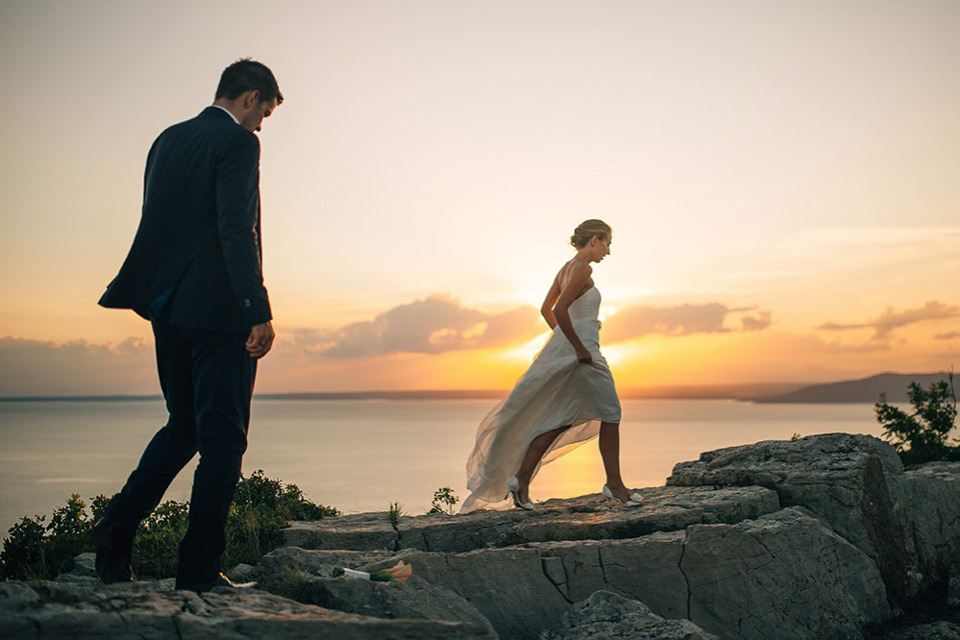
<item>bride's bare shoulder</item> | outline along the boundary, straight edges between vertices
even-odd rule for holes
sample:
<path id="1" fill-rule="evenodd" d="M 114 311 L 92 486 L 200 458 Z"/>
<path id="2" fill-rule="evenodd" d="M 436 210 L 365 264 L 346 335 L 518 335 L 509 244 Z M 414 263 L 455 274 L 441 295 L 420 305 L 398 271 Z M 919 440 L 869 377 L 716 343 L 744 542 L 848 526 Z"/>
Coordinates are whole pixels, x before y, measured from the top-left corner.
<path id="1" fill-rule="evenodd" d="M 592 274 L 592 267 L 591 265 L 572 259 L 561 267 L 554 281 L 563 288 L 573 279 L 583 279 L 589 281 Z"/>

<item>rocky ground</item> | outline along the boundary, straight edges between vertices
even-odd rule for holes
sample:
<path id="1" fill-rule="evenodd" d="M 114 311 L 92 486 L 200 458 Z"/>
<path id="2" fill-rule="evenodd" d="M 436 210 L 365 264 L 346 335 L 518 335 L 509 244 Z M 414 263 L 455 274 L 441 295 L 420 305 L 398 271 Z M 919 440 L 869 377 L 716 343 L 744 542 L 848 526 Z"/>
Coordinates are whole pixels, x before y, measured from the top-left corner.
<path id="1" fill-rule="evenodd" d="M 644 489 L 645 506 L 628 510 L 597 495 L 539 503 L 534 511 L 481 512 L 468 515 L 401 517 L 394 527 L 386 513 L 368 513 L 294 524 L 285 532 L 286 545 L 263 557 L 255 567 L 237 567 L 232 578 L 258 583 L 255 589 L 197 595 L 173 590 L 169 581 L 141 581 L 131 585 L 103 587 L 92 576 L 91 557 L 81 557 L 73 573 L 45 583 L 0 583 L 0 637 L 176 637 L 483 638 L 560 640 L 622 638 L 841 639 L 960 638 L 959 615 L 901 617 L 932 596 L 953 597 L 950 579 L 960 562 L 960 464 L 936 463 L 903 473 L 894 449 L 871 437 L 835 433 L 787 442 L 774 441 L 704 453 L 699 460 L 677 464 L 666 486 Z M 414 576 L 405 583 L 375 583 L 331 575 L 334 565 L 373 571 L 393 566 L 399 559 L 413 565 Z"/>

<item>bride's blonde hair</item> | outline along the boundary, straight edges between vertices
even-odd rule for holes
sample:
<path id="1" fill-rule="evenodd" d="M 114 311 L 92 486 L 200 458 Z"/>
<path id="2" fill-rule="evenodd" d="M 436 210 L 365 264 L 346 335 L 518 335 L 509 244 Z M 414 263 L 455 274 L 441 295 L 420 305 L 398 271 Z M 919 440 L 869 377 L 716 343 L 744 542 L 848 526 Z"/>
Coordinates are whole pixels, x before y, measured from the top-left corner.
<path id="1" fill-rule="evenodd" d="M 578 225 L 570 239 L 570 244 L 577 249 L 584 247 L 590 240 L 593 236 L 597 236 L 600 240 L 607 240 L 612 232 L 611 227 L 601 220 L 597 219 L 589 219 Z"/>

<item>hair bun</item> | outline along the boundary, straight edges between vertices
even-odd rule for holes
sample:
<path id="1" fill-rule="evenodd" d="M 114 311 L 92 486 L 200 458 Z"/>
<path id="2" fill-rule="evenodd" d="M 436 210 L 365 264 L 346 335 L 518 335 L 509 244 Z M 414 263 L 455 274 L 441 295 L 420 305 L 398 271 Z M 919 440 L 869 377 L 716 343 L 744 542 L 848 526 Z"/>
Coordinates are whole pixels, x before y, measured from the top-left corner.
<path id="1" fill-rule="evenodd" d="M 583 247 L 590 241 L 592 237 L 596 236 L 602 240 L 607 240 L 612 232 L 611 227 L 601 220 L 597 219 L 589 219 L 578 225 L 570 239 L 570 244 L 574 247 L 578 249 Z"/>

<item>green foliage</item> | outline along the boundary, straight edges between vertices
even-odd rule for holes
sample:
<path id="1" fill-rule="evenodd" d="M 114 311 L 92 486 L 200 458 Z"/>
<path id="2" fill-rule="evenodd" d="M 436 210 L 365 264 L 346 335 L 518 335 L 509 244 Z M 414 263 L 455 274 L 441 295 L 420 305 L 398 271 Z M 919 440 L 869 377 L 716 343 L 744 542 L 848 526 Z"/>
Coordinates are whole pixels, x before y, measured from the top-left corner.
<path id="1" fill-rule="evenodd" d="M 452 515 L 454 512 L 454 505 L 459 501 L 459 497 L 455 495 L 450 487 L 442 487 L 434 492 L 432 507 L 428 512 L 430 514 L 448 514 Z"/>
<path id="2" fill-rule="evenodd" d="M 85 511 L 86 505 L 78 494 L 72 494 L 66 501 L 65 505 L 54 510 L 49 524 L 44 525 L 45 516 L 24 517 L 9 530 L 9 538 L 5 539 L 3 550 L 0 554 L 0 574 L 3 578 L 38 579 L 49 579 L 72 567 L 73 558 L 80 553 L 94 549 L 88 538 L 94 522 Z"/>
<path id="3" fill-rule="evenodd" d="M 47 546 L 45 538 L 44 516 L 35 516 L 34 519 L 23 517 L 20 522 L 9 529 L 9 538 L 5 539 L 4 549 L 0 554 L 0 574 L 5 579 L 41 579 L 50 577 L 45 560 Z"/>
<path id="4" fill-rule="evenodd" d="M 102 517 L 111 499 L 102 494 L 92 498 L 91 503 L 92 521 L 97 522 Z"/>
<path id="5" fill-rule="evenodd" d="M 0 555 L 0 577 L 7 579 L 51 579 L 61 572 L 70 570 L 75 556 L 84 551 L 94 551 L 89 537 L 93 525 L 103 514 L 110 500 L 102 495 L 92 498 L 88 516 L 86 503 L 75 493 L 52 514 L 49 524 L 45 525 L 45 516 L 24 517 L 10 529 Z M 296 485 L 267 478 L 261 469 L 239 483 L 228 516 L 226 528 L 227 545 L 222 564 L 228 568 L 242 562 L 254 565 L 262 555 L 279 546 L 282 540 L 281 530 L 292 520 L 314 520 L 340 515 L 338 509 L 311 502 Z M 134 573 L 139 576 L 168 577 L 175 575 L 178 547 L 187 529 L 190 503 L 167 501 L 158 506 L 151 515 L 140 523 L 135 539 L 132 558 Z"/>
<path id="6" fill-rule="evenodd" d="M 398 502 L 390 502 L 388 509 L 388 517 L 392 526 L 396 530 L 398 530 L 400 517 L 404 514 L 403 505 Z"/>
<path id="7" fill-rule="evenodd" d="M 282 543 L 281 529 L 289 526 L 289 522 L 295 520 L 317 520 L 340 515 L 340 511 L 335 508 L 313 503 L 304 497 L 301 489 L 293 484 L 283 485 L 281 481 L 267 478 L 262 470 L 257 470 L 238 484 L 226 525 L 227 548 L 223 560 L 223 566 L 232 567 L 239 563 L 256 564 L 260 557 Z"/>
<path id="8" fill-rule="evenodd" d="M 172 500 L 162 503 L 145 519 L 140 524 L 135 538 L 132 559 L 134 574 L 138 576 L 169 577 L 176 573 L 178 547 L 187 529 L 189 510 L 189 502 L 180 503 Z"/>
<path id="9" fill-rule="evenodd" d="M 314 599 L 311 576 L 300 570 L 298 566 L 284 568 L 281 574 L 280 579 L 275 588 L 274 592 L 282 597 L 309 604 L 315 603 Z"/>
<path id="10" fill-rule="evenodd" d="M 933 382 L 926 390 L 914 381 L 909 384 L 908 398 L 915 411 L 909 413 L 887 403 L 885 394 L 881 394 L 880 401 L 874 405 L 878 422 L 884 427 L 884 435 L 898 451 L 904 465 L 911 465 L 938 460 L 960 460 L 960 447 L 949 445 L 946 439 L 954 427 L 957 414 L 957 405 L 952 372 L 948 381 Z"/>
<path id="11" fill-rule="evenodd" d="M 67 500 L 65 506 L 55 509 L 52 515 L 50 523 L 47 527 L 50 539 L 57 540 L 57 544 L 48 545 L 45 555 L 45 562 L 56 568 L 55 573 L 71 569 L 74 556 L 92 548 L 89 539 L 93 521 L 85 511 L 86 505 L 78 494 L 72 494 Z"/>

